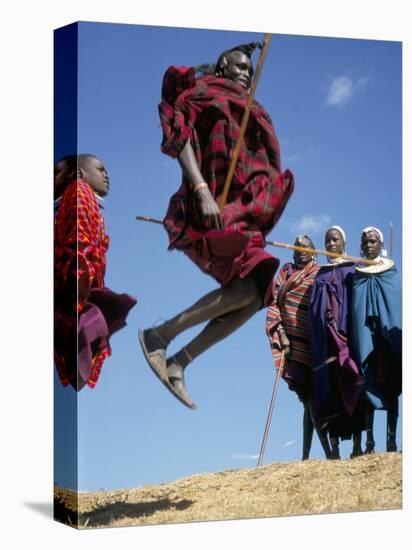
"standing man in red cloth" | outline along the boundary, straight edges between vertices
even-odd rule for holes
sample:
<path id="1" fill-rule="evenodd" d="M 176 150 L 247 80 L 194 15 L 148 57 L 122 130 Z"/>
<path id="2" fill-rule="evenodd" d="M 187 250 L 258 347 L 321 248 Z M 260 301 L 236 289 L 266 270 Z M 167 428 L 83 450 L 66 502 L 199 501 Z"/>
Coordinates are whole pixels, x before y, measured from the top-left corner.
<path id="1" fill-rule="evenodd" d="M 124 326 L 128 312 L 136 303 L 135 299 L 126 294 L 118 294 L 105 287 L 106 254 L 109 244 L 109 237 L 106 233 L 103 212 L 103 199 L 109 192 L 109 178 L 103 162 L 92 154 L 65 157 L 55 165 L 55 197 L 54 248 L 55 326 L 54 353 L 57 370 L 61 383 L 66 386 L 70 384 L 79 391 L 86 383 L 90 388 L 96 385 L 104 361 L 111 353 L 109 339 L 112 334 Z"/>
<path id="2" fill-rule="evenodd" d="M 270 117 L 263 107 L 256 101 L 252 102 L 249 120 L 231 185 L 227 203 L 221 213 L 219 205 L 233 150 L 239 136 L 242 116 L 247 102 L 253 71 L 251 56 L 258 44 L 251 43 L 238 46 L 222 53 L 215 64 L 196 68 L 170 67 L 165 73 L 159 110 L 163 133 L 162 152 L 178 160 L 184 174 L 180 188 L 172 197 L 163 223 L 169 235 L 169 249 L 180 249 L 204 272 L 212 276 L 221 286 L 203 297 L 193 305 L 159 326 L 139 331 L 140 342 L 146 359 L 154 372 L 172 393 L 189 408 L 196 408 L 186 389 L 183 373 L 188 364 L 203 352 L 236 330 L 270 301 L 273 277 L 279 264 L 278 260 L 264 250 L 265 237 L 278 221 L 293 191 L 294 184 L 291 172 L 281 172 L 279 146 Z M 172 357 L 166 358 L 167 348 L 172 339 L 185 330 L 206 321 L 210 321 L 199 335 Z"/>

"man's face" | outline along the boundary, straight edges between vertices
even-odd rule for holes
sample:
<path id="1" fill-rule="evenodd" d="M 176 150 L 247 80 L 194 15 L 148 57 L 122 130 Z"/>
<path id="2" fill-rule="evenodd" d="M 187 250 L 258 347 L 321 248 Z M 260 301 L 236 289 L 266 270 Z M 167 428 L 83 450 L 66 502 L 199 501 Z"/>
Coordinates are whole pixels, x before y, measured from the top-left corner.
<path id="1" fill-rule="evenodd" d="M 80 168 L 80 172 L 83 179 L 87 181 L 99 196 L 105 196 L 108 194 L 110 186 L 108 174 L 105 167 L 103 163 L 100 159 L 93 157 L 87 157 Z"/>
<path id="2" fill-rule="evenodd" d="M 224 77 L 240 84 L 247 89 L 251 86 L 251 78 L 253 74 L 253 69 L 251 59 L 247 55 L 240 51 L 234 51 L 225 55 L 227 65 L 223 68 L 222 73 Z"/>
<path id="3" fill-rule="evenodd" d="M 381 248 L 381 242 L 377 234 L 374 231 L 370 231 L 362 235 L 361 248 L 362 252 L 367 259 L 372 260 L 377 258 L 380 252 Z"/>
<path id="4" fill-rule="evenodd" d="M 304 251 L 294 251 L 294 260 L 297 266 L 304 266 L 310 262 L 313 258 L 313 253 Z M 295 245 L 305 248 L 311 249 L 311 244 L 309 240 L 305 237 L 295 240 Z"/>

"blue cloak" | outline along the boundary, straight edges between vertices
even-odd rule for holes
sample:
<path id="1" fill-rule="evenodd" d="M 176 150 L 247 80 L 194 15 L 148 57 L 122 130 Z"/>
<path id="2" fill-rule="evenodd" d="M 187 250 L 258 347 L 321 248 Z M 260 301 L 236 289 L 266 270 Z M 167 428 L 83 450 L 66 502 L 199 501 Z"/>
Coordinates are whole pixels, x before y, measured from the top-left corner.
<path id="1" fill-rule="evenodd" d="M 353 278 L 353 285 L 351 311 L 351 344 L 354 356 L 365 378 L 365 390 L 369 399 L 375 408 L 382 409 L 387 409 L 391 400 L 395 399 L 401 392 L 402 330 L 402 314 L 401 281 L 395 266 L 381 273 L 368 273 L 356 271 Z"/>

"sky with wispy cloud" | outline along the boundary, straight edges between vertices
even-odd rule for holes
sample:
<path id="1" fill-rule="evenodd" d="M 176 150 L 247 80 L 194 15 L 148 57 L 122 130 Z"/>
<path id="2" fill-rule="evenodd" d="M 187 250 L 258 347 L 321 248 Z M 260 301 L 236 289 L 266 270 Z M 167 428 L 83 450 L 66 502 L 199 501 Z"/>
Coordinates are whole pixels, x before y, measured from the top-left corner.
<path id="1" fill-rule="evenodd" d="M 255 460 L 259 458 L 259 455 L 257 454 L 253 454 L 237 453 L 232 454 L 233 458 L 243 460 Z"/>
<path id="2" fill-rule="evenodd" d="M 340 75 L 332 80 L 329 86 L 328 93 L 325 101 L 328 105 L 339 107 L 345 105 L 355 98 L 355 96 L 364 90 L 369 80 L 369 77 L 362 77 L 357 79 L 353 79 L 345 75 Z"/>
<path id="3" fill-rule="evenodd" d="M 171 481 L 193 474 L 250 466 L 259 453 L 276 373 L 265 330 L 266 311 L 261 310 L 246 325 L 196 359 L 185 371 L 186 385 L 198 408 L 193 412 L 174 399 L 147 367 L 138 344 L 137 330 L 178 313 L 217 285 L 178 251 L 169 252 L 166 234 L 160 226 L 134 221 L 137 214 L 163 219 L 170 197 L 180 185 L 180 171 L 177 161 L 161 154 L 158 108 L 163 73 L 169 65 L 192 65 L 215 60 L 222 51 L 235 45 L 263 39 L 259 33 L 251 33 L 107 24 L 81 23 L 79 34 L 78 144 L 80 152 L 92 152 L 106 161 L 112 185 L 105 203 L 106 226 L 111 238 L 105 283 L 116 292 L 127 292 L 137 297 L 138 303 L 129 315 L 127 327 L 112 337 L 112 356 L 106 360 L 96 389 L 84 388 L 78 396 L 78 421 L 79 489 L 119 488 Z M 401 267 L 401 43 L 387 41 L 340 39 L 276 34 L 272 39 L 255 97 L 264 106 L 273 120 L 281 148 L 282 165 L 295 174 L 295 190 L 276 227 L 268 234 L 267 239 L 290 244 L 297 233 L 308 233 L 317 248 L 323 248 L 324 232 L 329 225 L 340 224 L 346 232 L 348 254 L 358 254 L 361 230 L 368 225 L 378 226 L 387 234 L 390 222 L 394 222 L 394 260 Z M 301 459 L 303 406 L 283 381 L 278 389 L 264 462 Z M 66 403 L 73 397 L 71 388 L 61 388 L 56 376 L 56 481 L 66 487 L 75 483 L 67 475 L 73 442 L 67 429 Z M 384 449 L 384 414 L 376 414 L 377 451 Z M 199 332 L 199 326 L 173 341 L 169 352 L 173 353 Z M 268 250 L 279 258 L 280 265 L 291 260 L 292 252 L 269 245 Z M 311 458 L 323 458 L 323 452 L 315 434 Z M 350 445 L 343 443 L 341 456 L 349 456 Z M 68 152 L 56 149 L 56 160 Z"/>
<path id="4" fill-rule="evenodd" d="M 303 234 L 316 235 L 320 233 L 324 233 L 331 224 L 331 218 L 328 214 L 323 214 L 316 216 L 304 214 L 301 219 L 291 225 L 291 232 L 294 234 Z"/>

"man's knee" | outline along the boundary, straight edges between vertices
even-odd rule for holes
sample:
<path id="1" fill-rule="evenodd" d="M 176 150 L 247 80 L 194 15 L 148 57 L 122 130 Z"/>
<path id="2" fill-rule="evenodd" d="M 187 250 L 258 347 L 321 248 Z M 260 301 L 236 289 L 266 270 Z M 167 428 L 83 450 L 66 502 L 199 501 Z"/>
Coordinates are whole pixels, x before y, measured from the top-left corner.
<path id="1" fill-rule="evenodd" d="M 256 300 L 258 296 L 258 291 L 256 285 L 254 281 L 251 277 L 248 277 L 244 279 L 236 279 L 231 286 L 234 294 L 233 298 L 234 298 L 239 307 L 244 307 Z"/>

